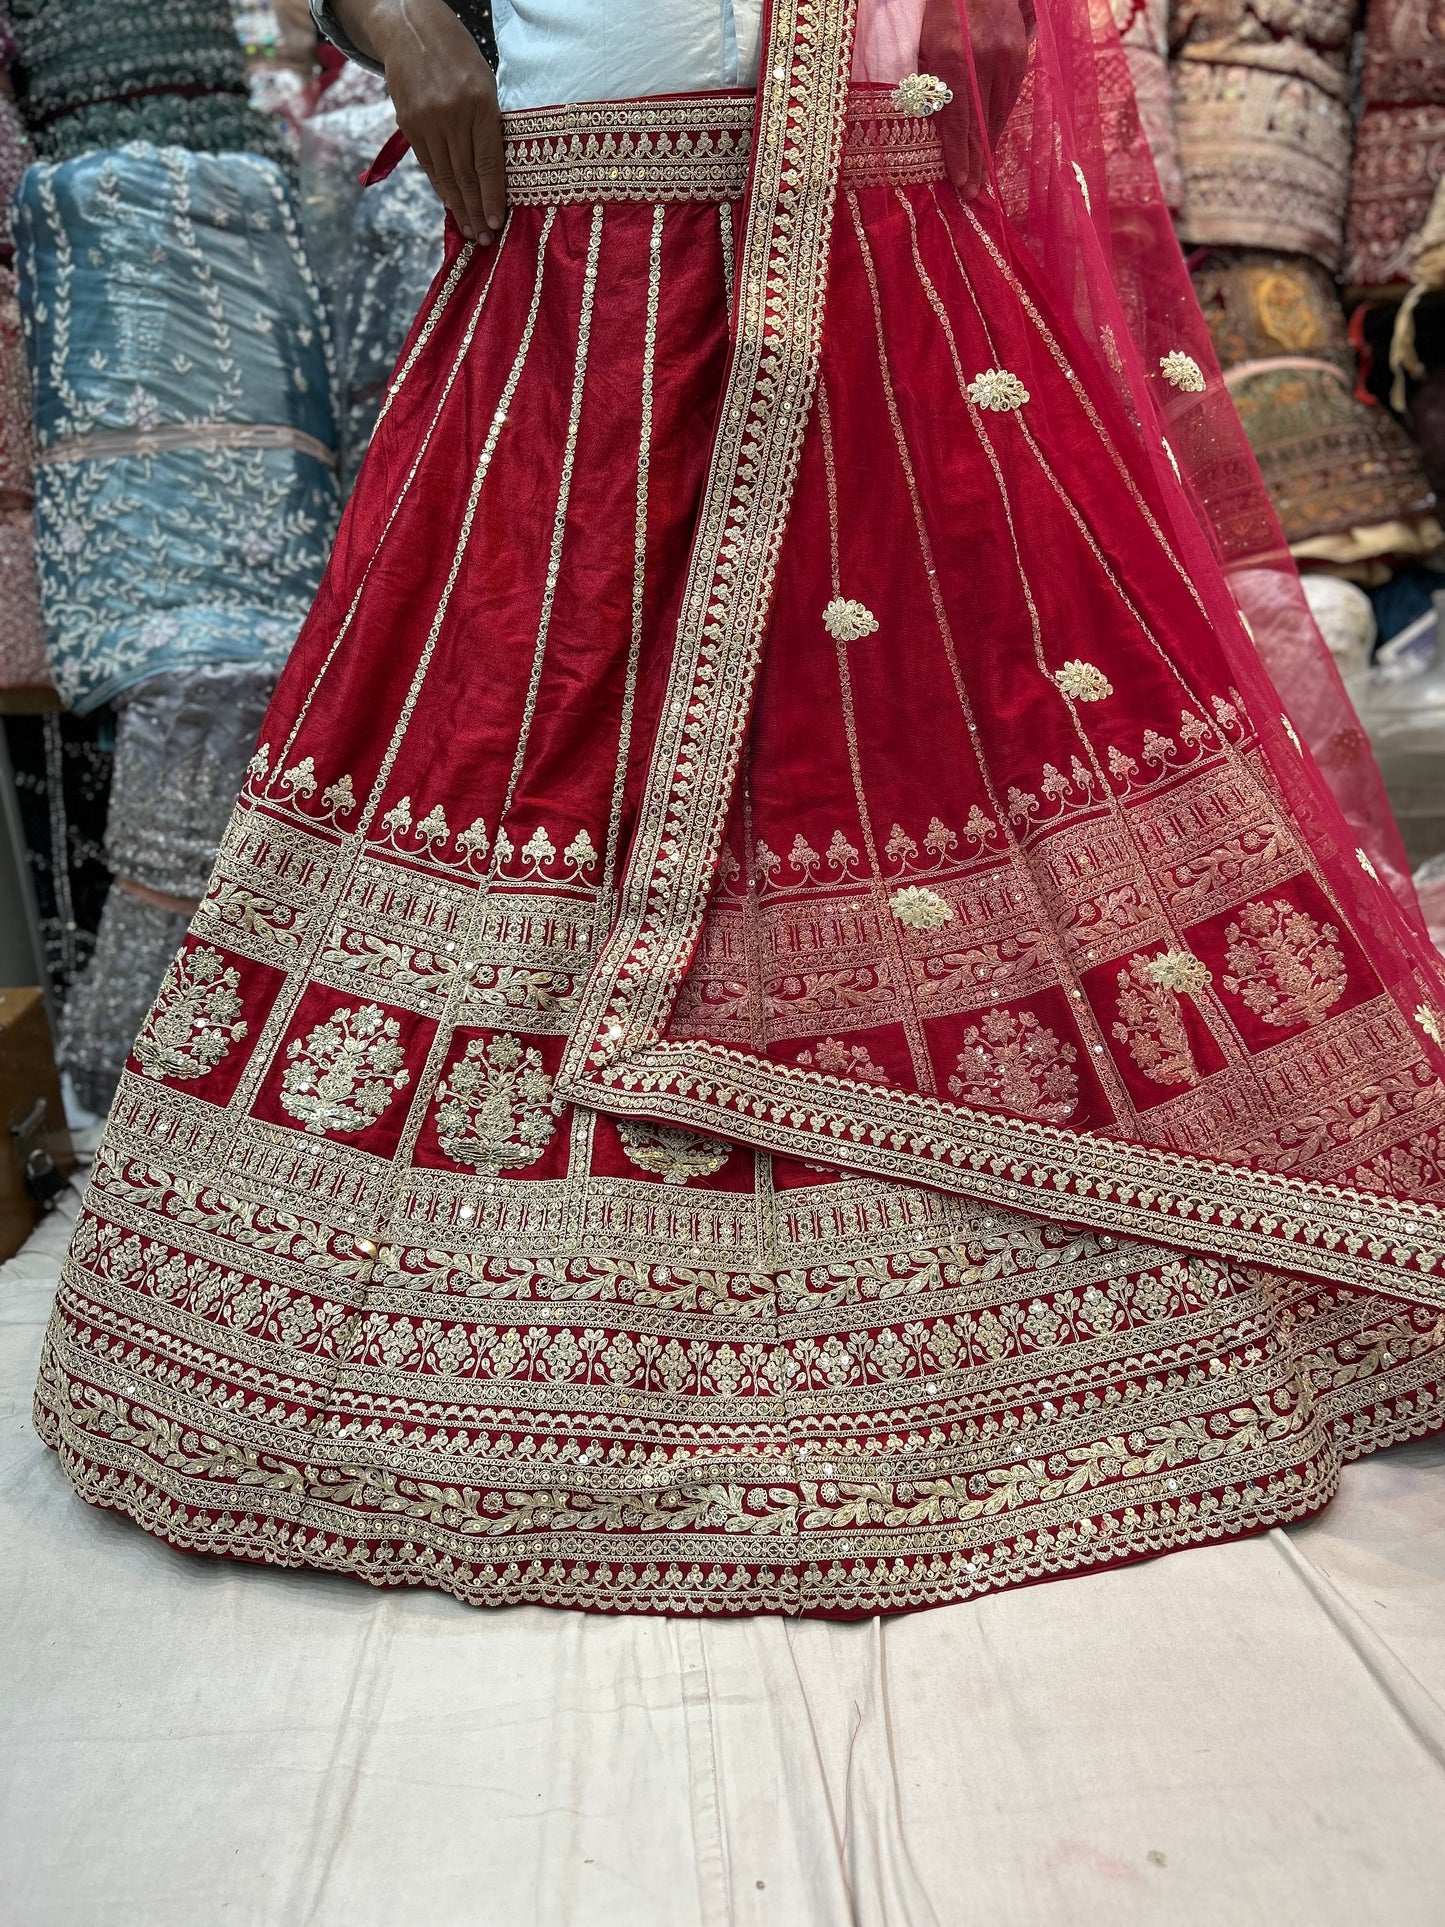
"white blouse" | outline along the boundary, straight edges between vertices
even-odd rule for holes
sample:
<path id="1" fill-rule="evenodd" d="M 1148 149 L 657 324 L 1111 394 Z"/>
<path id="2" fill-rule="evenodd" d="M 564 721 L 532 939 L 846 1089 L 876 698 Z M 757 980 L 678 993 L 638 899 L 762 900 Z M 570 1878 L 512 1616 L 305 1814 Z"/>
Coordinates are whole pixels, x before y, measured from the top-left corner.
<path id="1" fill-rule="evenodd" d="M 586 101 L 755 86 L 759 59 L 763 0 L 494 0 L 493 23 L 499 57 L 497 80 L 500 105 L 505 111 Z M 338 27 L 327 0 L 310 0 L 312 13 L 322 31 L 353 58 L 360 58 Z"/>
<path id="2" fill-rule="evenodd" d="M 701 92 L 756 84 L 763 0 L 494 0 L 494 27 L 499 55 L 498 94 L 503 109 L 682 92 Z"/>

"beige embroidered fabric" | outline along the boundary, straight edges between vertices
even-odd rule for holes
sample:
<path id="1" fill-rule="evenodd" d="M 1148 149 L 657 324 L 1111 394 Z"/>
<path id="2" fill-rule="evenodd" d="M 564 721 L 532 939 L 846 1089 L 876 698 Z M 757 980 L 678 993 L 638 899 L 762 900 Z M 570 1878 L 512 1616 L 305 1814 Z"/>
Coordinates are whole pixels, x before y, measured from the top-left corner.
<path id="1" fill-rule="evenodd" d="M 1445 1864 L 1445 1443 L 1429 1439 L 1346 1469 L 1341 1495 L 1317 1522 L 1292 1531 L 886 1622 L 613 1620 L 527 1608 L 479 1615 L 436 1593 L 377 1593 L 332 1574 L 266 1571 L 183 1555 L 78 1501 L 28 1425 L 29 1387 L 69 1225 L 58 1219 L 0 1274 L 0 1500 L 6 1511 L 0 1614 L 6 1660 L 0 1722 L 0 1892 L 13 1927 L 396 1927 L 853 1927 L 1358 1927 L 1435 1927 Z"/>

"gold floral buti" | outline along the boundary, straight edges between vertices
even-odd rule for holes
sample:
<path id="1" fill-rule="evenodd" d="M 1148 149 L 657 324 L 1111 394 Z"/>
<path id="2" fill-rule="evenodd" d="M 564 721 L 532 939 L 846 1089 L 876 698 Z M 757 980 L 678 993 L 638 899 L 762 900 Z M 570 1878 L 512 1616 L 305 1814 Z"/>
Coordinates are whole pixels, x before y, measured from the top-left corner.
<path id="1" fill-rule="evenodd" d="M 953 910 L 947 899 L 934 890 L 920 886 L 909 886 L 895 892 L 890 899 L 890 908 L 895 919 L 906 927 L 919 930 L 932 930 L 953 919 Z"/>
<path id="2" fill-rule="evenodd" d="M 1227 955 L 1231 973 L 1222 980 L 1226 989 L 1240 996 L 1245 1005 L 1265 1022 L 1273 1026 L 1319 1023 L 1347 989 L 1348 971 L 1344 955 L 1337 946 L 1338 932 L 1331 923 L 1322 924 L 1286 900 L 1248 903 L 1226 931 Z"/>
<path id="3" fill-rule="evenodd" d="M 294 1039 L 287 1048 L 288 1064 L 283 1076 L 279 1103 L 311 1135 L 358 1133 L 373 1124 L 411 1079 L 398 1040 L 399 1022 L 385 1016 L 375 1004 L 354 1008 L 339 1005 L 328 1020 L 312 1029 L 305 1039 Z"/>
<path id="4" fill-rule="evenodd" d="M 970 382 L 966 391 L 969 399 L 976 407 L 997 412 L 1006 412 L 1018 409 L 1030 400 L 1029 392 L 1020 378 L 1009 369 L 991 368 L 981 372 Z"/>
<path id="5" fill-rule="evenodd" d="M 1414 1021 L 1429 1039 L 1438 1046 L 1445 1046 L 1445 1024 L 1438 1013 L 1428 1005 L 1420 1004 L 1414 1014 Z"/>
<path id="6" fill-rule="evenodd" d="M 696 1177 L 712 1176 L 721 1170 L 731 1156 L 734 1146 L 724 1140 L 684 1129 L 641 1121 L 627 1121 L 619 1124 L 619 1134 L 626 1157 L 637 1167 L 661 1178 L 665 1184 L 681 1185 Z"/>
<path id="7" fill-rule="evenodd" d="M 1361 847 L 1357 847 L 1355 851 L 1356 859 L 1360 867 L 1369 878 L 1377 884 L 1380 880 L 1376 869 L 1367 852 Z"/>
<path id="8" fill-rule="evenodd" d="M 1163 988 L 1182 994 L 1196 994 L 1208 986 L 1212 980 L 1212 972 L 1202 959 L 1190 952 L 1178 949 L 1170 949 L 1146 960 L 1145 969 L 1150 981 Z"/>
<path id="9" fill-rule="evenodd" d="M 904 77 L 895 88 L 892 95 L 892 106 L 900 114 L 926 117 L 935 114 L 952 103 L 954 96 L 951 88 L 939 77 L 924 73 L 914 73 Z"/>
<path id="10" fill-rule="evenodd" d="M 825 1037 L 812 1047 L 801 1050 L 796 1060 L 799 1066 L 820 1071 L 826 1074 L 874 1084 L 887 1084 L 891 1082 L 888 1073 L 872 1060 L 865 1044 L 855 1042 L 850 1044 L 839 1038 Z"/>
<path id="11" fill-rule="evenodd" d="M 1052 679 L 1063 695 L 1073 700 L 1088 702 L 1106 699 L 1114 693 L 1113 686 L 1098 667 L 1081 659 L 1074 659 L 1067 662 L 1054 674 Z"/>
<path id="12" fill-rule="evenodd" d="M 1168 352 L 1160 358 L 1159 366 L 1164 379 L 1171 385 L 1183 392 L 1195 393 L 1204 391 L 1206 383 L 1202 369 L 1196 360 L 1185 351 L 1176 349 Z"/>
<path id="13" fill-rule="evenodd" d="M 848 642 L 860 640 L 878 631 L 879 625 L 877 618 L 863 603 L 854 599 L 835 597 L 825 608 L 822 619 L 826 630 L 837 641 Z"/>
<path id="14" fill-rule="evenodd" d="M 553 1138 L 562 1104 L 553 1096 L 553 1080 L 543 1067 L 540 1053 L 509 1032 L 500 1032 L 489 1039 L 474 1037 L 437 1089 L 436 1119 L 438 1142 L 446 1156 L 494 1176 L 506 1169 L 524 1168 L 536 1162 Z"/>
<path id="15" fill-rule="evenodd" d="M 234 1043 L 245 1038 L 248 1026 L 240 1016 L 239 972 L 225 965 L 219 952 L 202 946 L 177 956 L 168 970 L 155 1003 L 134 1045 L 134 1054 L 147 1077 L 187 1080 L 206 1075 L 222 1061 Z"/>
<path id="16" fill-rule="evenodd" d="M 1077 1057 L 1075 1046 L 1063 1040 L 1032 1011 L 991 1010 L 983 1014 L 980 1025 L 968 1027 L 948 1089 L 955 1099 L 964 1105 L 1003 1110 L 1035 1120 L 1061 1124 L 1077 1109 L 1079 1079 L 1073 1067 Z"/>

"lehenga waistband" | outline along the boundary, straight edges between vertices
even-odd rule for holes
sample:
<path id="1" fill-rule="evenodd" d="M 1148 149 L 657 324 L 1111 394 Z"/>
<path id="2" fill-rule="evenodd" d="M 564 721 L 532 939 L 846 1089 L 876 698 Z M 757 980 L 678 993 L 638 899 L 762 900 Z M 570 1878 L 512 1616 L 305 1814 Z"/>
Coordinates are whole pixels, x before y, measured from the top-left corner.
<path id="1" fill-rule="evenodd" d="M 742 199 L 746 186 L 754 109 L 752 93 L 717 93 L 641 100 L 583 103 L 510 112 L 504 116 L 509 201 L 520 206 L 609 201 L 730 201 Z M 943 178 L 942 150 L 936 127 L 925 116 L 899 111 L 886 89 L 858 89 L 849 105 L 842 180 L 846 186 L 906 184 Z"/>

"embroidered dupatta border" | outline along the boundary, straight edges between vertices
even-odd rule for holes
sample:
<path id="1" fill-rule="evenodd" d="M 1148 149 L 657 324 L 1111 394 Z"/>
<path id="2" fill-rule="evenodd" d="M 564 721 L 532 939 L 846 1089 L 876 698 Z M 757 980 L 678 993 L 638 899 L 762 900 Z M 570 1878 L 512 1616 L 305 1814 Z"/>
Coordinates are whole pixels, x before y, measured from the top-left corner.
<path id="1" fill-rule="evenodd" d="M 1423 1205 L 953 1106 L 920 1094 L 880 1090 L 713 1046 L 658 1041 L 695 949 L 714 877 L 769 616 L 779 554 L 818 373 L 833 211 L 843 146 L 856 0 L 771 0 L 767 15 L 732 352 L 679 625 L 673 666 L 617 918 L 585 992 L 558 1081 L 558 1093 L 608 1112 L 709 1130 L 770 1151 L 815 1158 L 1193 1250 L 1239 1257 L 1445 1309 L 1445 1211 Z"/>

